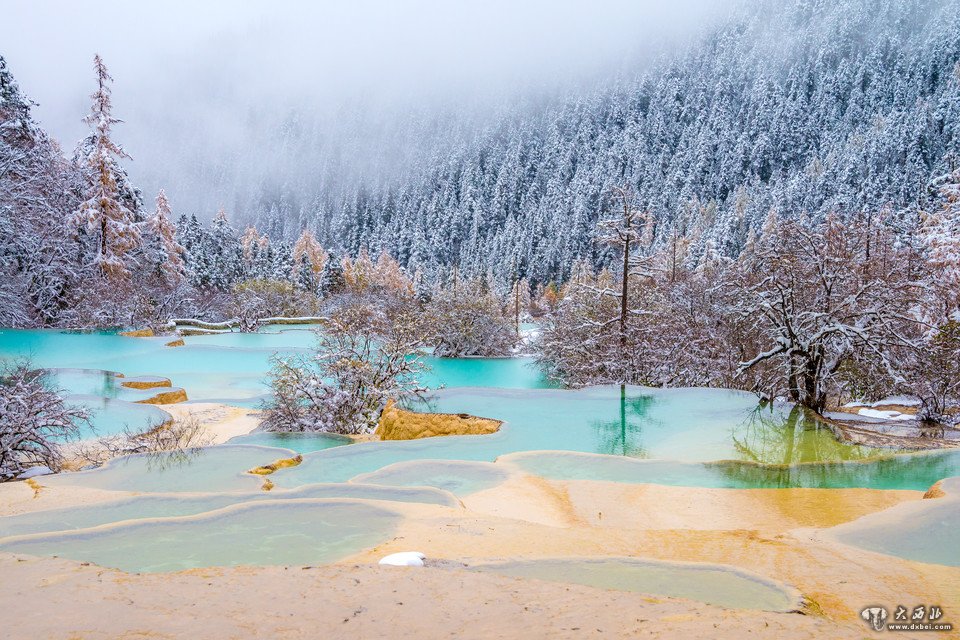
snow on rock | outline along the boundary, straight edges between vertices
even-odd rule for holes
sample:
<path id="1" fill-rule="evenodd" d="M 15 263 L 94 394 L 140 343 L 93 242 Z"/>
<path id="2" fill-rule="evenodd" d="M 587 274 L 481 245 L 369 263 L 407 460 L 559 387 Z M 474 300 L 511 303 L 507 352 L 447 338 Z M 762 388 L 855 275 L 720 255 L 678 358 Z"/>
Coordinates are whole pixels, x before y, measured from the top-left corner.
<path id="1" fill-rule="evenodd" d="M 378 564 L 386 566 L 409 566 L 420 567 L 424 566 L 425 554 L 413 551 L 401 552 L 388 555 L 381 559 Z"/>
<path id="2" fill-rule="evenodd" d="M 914 397 L 902 395 L 884 397 L 876 402 L 868 403 L 856 401 L 847 403 L 842 406 L 845 408 L 875 408 L 881 406 L 887 406 L 894 405 L 908 407 L 916 407 L 921 404 L 920 400 Z"/>
<path id="3" fill-rule="evenodd" d="M 915 420 L 914 416 L 894 411 L 884 411 L 864 408 L 859 410 L 859 415 L 887 420 Z"/>
<path id="4" fill-rule="evenodd" d="M 884 398 L 874 403 L 870 406 L 874 407 L 886 405 L 896 405 L 910 407 L 920 406 L 921 403 L 919 399 L 914 397 L 899 395 L 897 396 L 892 396 Z"/>
<path id="5" fill-rule="evenodd" d="M 54 473 L 50 468 L 44 465 L 40 465 L 31 467 L 16 477 L 17 479 L 22 480 L 45 475 L 49 475 Z"/>

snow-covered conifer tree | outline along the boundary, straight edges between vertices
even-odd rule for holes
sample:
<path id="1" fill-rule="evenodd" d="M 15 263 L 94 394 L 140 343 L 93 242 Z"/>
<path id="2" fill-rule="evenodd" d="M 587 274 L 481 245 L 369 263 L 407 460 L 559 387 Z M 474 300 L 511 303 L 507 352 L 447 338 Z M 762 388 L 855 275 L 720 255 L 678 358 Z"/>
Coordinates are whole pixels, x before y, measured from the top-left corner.
<path id="1" fill-rule="evenodd" d="M 91 113 L 84 119 L 92 128 L 92 143 L 90 151 L 84 159 L 84 188 L 86 197 L 73 216 L 74 223 L 93 237 L 95 243 L 93 261 L 102 275 L 109 279 L 126 278 L 129 274 L 131 259 L 130 254 L 141 245 L 141 233 L 136 221 L 136 214 L 121 200 L 114 165 L 117 160 L 130 157 L 112 139 L 112 126 L 122 121 L 112 116 L 111 90 L 109 84 L 113 80 L 98 54 L 93 61 L 99 89 L 91 95 L 93 102 Z"/>
<path id="2" fill-rule="evenodd" d="M 156 198 L 156 208 L 153 214 L 148 218 L 146 226 L 150 235 L 150 254 L 149 258 L 154 267 L 169 285 L 175 285 L 182 280 L 184 273 L 184 263 L 183 259 L 184 249 L 176 239 L 177 230 L 171 220 L 171 209 L 165 193 L 161 188 Z"/>

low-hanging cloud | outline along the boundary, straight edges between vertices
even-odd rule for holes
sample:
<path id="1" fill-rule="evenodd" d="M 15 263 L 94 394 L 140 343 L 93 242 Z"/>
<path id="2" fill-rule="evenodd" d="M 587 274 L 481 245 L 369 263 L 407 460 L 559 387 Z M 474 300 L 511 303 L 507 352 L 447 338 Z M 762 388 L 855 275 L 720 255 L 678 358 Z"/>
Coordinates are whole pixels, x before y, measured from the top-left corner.
<path id="1" fill-rule="evenodd" d="M 431 111 L 475 113 L 512 96 L 554 90 L 632 65 L 647 54 L 696 31 L 723 12 L 730 2 L 699 0 L 504 1 L 380 0 L 310 3 L 304 1 L 240 2 L 228 0 L 141 2 L 114 0 L 103 2 L 66 1 L 2 2 L 2 52 L 24 91 L 40 104 L 35 114 L 68 151 L 86 131 L 82 122 L 93 86 L 92 57 L 101 53 L 115 79 L 115 114 L 124 120 L 116 136 L 134 158 L 129 171 L 148 193 L 164 185 L 178 206 L 208 215 L 215 203 L 230 205 L 240 180 L 274 184 L 303 177 L 301 164 L 338 162 L 342 171 L 380 171 L 406 156 L 383 157 L 393 147 L 416 143 L 396 140 L 395 130 L 405 119 L 429 117 Z M 270 131 L 292 119 L 313 140 L 337 140 L 338 160 L 323 156 L 331 147 L 312 153 L 282 149 Z"/>

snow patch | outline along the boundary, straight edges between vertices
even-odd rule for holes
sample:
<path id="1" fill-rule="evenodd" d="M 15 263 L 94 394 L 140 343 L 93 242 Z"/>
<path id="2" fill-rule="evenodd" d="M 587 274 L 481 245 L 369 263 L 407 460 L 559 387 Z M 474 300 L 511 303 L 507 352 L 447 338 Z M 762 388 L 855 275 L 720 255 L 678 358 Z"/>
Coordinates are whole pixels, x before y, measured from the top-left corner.
<path id="1" fill-rule="evenodd" d="M 424 566 L 425 554 L 413 551 L 401 552 L 388 555 L 381 559 L 378 564 L 385 566 L 409 566 L 420 567 Z"/>
<path id="2" fill-rule="evenodd" d="M 866 408 L 858 410 L 859 415 L 886 420 L 900 421 L 903 420 L 914 420 L 914 416 L 894 411 L 884 411 Z"/>

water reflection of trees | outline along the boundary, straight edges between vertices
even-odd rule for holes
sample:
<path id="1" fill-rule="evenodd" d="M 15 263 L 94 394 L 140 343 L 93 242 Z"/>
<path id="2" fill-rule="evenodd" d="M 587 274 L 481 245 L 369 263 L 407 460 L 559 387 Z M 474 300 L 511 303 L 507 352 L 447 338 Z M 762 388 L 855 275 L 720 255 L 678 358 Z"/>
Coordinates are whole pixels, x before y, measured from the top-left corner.
<path id="1" fill-rule="evenodd" d="M 939 480 L 960 474 L 960 450 L 925 454 L 901 455 L 865 461 L 831 462 L 785 465 L 775 464 L 769 465 L 727 461 L 705 465 L 724 478 L 723 486 L 765 488 L 783 488 L 802 487 L 825 488 L 863 487 L 879 489 L 903 489 L 924 490 Z"/>
<path id="2" fill-rule="evenodd" d="M 741 460 L 759 463 L 788 465 L 806 462 L 822 462 L 865 459 L 876 454 L 871 450 L 839 442 L 828 427 L 805 409 L 795 405 L 788 413 L 778 407 L 769 404 L 759 406 L 750 412 L 746 419 L 731 430 L 732 443 Z"/>
<path id="3" fill-rule="evenodd" d="M 621 387 L 617 407 L 617 414 L 615 418 L 596 421 L 590 423 L 597 437 L 596 453 L 642 458 L 650 457 L 643 443 L 643 426 L 655 426 L 649 415 L 649 411 L 655 400 L 651 395 L 629 396 L 625 389 Z"/>

